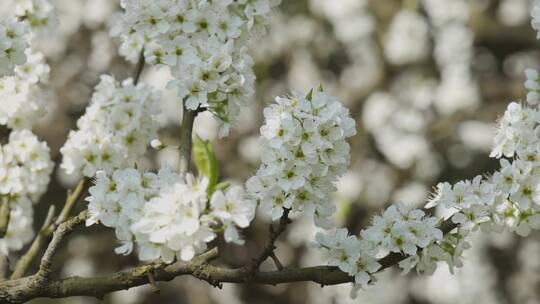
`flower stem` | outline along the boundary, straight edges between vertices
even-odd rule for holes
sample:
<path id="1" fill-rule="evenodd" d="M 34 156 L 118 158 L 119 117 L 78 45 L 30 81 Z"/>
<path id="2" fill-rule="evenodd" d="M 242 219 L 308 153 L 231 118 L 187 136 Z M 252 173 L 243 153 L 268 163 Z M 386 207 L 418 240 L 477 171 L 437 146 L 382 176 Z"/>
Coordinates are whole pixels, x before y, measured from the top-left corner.
<path id="1" fill-rule="evenodd" d="M 180 173 L 183 174 L 188 173 L 191 160 L 192 139 L 192 135 L 194 120 L 197 113 L 196 111 L 188 110 L 184 103 L 183 108 L 183 115 L 181 128 L 180 141 L 179 151 L 180 157 Z"/>

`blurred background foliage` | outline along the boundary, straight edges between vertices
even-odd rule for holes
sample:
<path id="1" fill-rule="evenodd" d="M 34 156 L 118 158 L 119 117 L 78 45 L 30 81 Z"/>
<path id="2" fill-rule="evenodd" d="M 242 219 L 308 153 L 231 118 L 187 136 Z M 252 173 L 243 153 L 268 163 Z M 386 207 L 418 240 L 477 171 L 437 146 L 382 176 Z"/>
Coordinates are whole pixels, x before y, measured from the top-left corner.
<path id="1" fill-rule="evenodd" d="M 339 182 L 335 200 L 339 207 L 336 223 L 357 232 L 368 224 L 371 216 L 392 202 L 402 202 L 421 207 L 438 181 L 452 182 L 493 171 L 498 163 L 488 157 L 496 122 L 508 103 L 526 98 L 523 86 L 525 67 L 538 68 L 540 44 L 529 24 L 530 0 L 283 0 L 268 28 L 268 33 L 252 45 L 257 81 L 256 95 L 228 139 L 218 139 L 216 122 L 207 114 L 199 115 L 194 132 L 213 143 L 220 166 L 221 179 L 242 183 L 258 167 L 260 147 L 257 143 L 258 130 L 263 121 L 262 109 L 276 97 L 295 90 L 305 91 L 320 84 L 330 93 L 338 96 L 350 109 L 359 132 L 352 140 L 352 164 L 346 176 Z M 357 301 L 349 298 L 349 286 L 319 286 L 310 282 L 270 286 L 225 284 L 221 291 L 187 276 L 159 284 L 161 292 L 155 295 L 148 286 L 110 294 L 103 299 L 73 298 L 62 300 L 35 300 L 31 303 L 175 303 L 378 303 L 540 303 L 540 236 L 538 232 L 524 239 L 508 234 L 476 234 L 472 249 L 465 254 L 465 266 L 453 275 L 443 266 L 432 277 L 401 276 L 396 269 L 380 273 L 378 284 L 360 293 Z M 120 8 L 117 0 L 53 0 L 58 10 L 60 26 L 53 35 L 41 38 L 37 48 L 45 53 L 51 68 L 50 86 L 55 90 L 57 102 L 48 121 L 34 130 L 51 145 L 54 161 L 60 163 L 59 149 L 85 108 L 101 73 L 110 73 L 119 78 L 127 78 L 135 69 L 117 54 L 118 42 L 108 36 L 109 23 Z M 78 231 L 69 238 L 56 260 L 55 276 L 107 274 L 138 264 L 136 255 L 120 256 L 114 253 L 115 239 L 113 230 L 97 226 Z M 279 242 L 277 254 L 286 266 L 320 265 L 323 261 L 311 244 L 315 230 L 309 219 L 297 218 Z M 160 136 L 165 145 L 178 145 L 181 106 L 174 93 L 165 89 L 169 73 L 164 69 L 145 69 L 142 80 L 162 90 L 163 127 Z M 222 255 L 219 262 L 233 267 L 245 264 L 261 247 L 268 234 L 268 219 L 258 215 L 253 225 L 245 231 L 246 246 L 227 245 L 218 240 Z M 62 205 L 66 190 L 76 183 L 77 177 L 66 175 L 57 167 L 50 189 L 37 207 L 35 224 L 38 229 L 50 204 Z M 165 163 L 176 166 L 178 153 L 173 147 L 158 151 L 150 151 L 137 165 L 150 171 Z M 272 269 L 274 265 L 265 263 L 263 269 Z"/>

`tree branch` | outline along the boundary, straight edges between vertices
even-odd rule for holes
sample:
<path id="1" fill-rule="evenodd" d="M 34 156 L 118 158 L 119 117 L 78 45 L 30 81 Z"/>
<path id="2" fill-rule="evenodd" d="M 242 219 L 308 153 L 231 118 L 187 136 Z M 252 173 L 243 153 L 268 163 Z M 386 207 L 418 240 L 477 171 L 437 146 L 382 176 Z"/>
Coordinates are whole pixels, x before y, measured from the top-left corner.
<path id="1" fill-rule="evenodd" d="M 139 55 L 139 57 L 135 70 L 133 81 L 134 85 L 137 85 L 140 79 L 140 77 L 144 68 L 145 64 L 144 51 L 144 49 L 142 49 Z"/>
<path id="2" fill-rule="evenodd" d="M 20 259 L 16 265 L 14 271 L 10 277 L 12 280 L 21 278 L 25 275 L 32 262 L 35 258 L 41 251 L 41 250 L 49 240 L 49 238 L 52 232 L 51 225 L 53 221 L 55 210 L 54 205 L 51 205 L 45 220 L 41 228 L 29 249 L 27 251 Z"/>
<path id="3" fill-rule="evenodd" d="M 52 263 L 53 258 L 60 244 L 65 237 L 69 234 L 79 225 L 85 222 L 88 216 L 88 211 L 86 210 L 80 213 L 76 216 L 60 224 L 53 234 L 53 237 L 46 250 L 41 260 L 40 266 L 37 275 L 46 278 L 50 275 Z"/>
<path id="4" fill-rule="evenodd" d="M 26 253 L 21 258 L 16 265 L 14 271 L 11 276 L 11 279 L 17 279 L 23 277 L 32 263 L 40 253 L 42 249 L 50 240 L 50 239 L 57 227 L 67 220 L 73 208 L 78 201 L 85 189 L 86 179 L 82 179 L 73 191 L 69 191 L 65 202 L 60 214 L 57 219 L 53 221 L 55 211 L 53 206 L 51 206 L 43 225 Z"/>
<path id="5" fill-rule="evenodd" d="M 55 225 L 59 225 L 65 221 L 67 220 L 67 219 L 70 215 L 72 209 L 79 199 L 79 198 L 84 191 L 85 188 L 86 178 L 84 178 L 79 181 L 74 191 L 69 191 L 63 208 L 59 216 L 55 222 Z"/>
<path id="6" fill-rule="evenodd" d="M 38 275 L 0 283 L 0 303 L 19 303 L 39 297 L 62 298 L 73 296 L 89 296 L 101 298 L 108 293 L 133 287 L 148 284 L 150 280 L 147 273 L 152 272 L 154 281 L 169 281 L 179 276 L 190 275 L 218 287 L 223 283 L 251 283 L 275 285 L 285 283 L 310 281 L 323 285 L 333 285 L 354 282 L 354 278 L 334 267 L 328 266 L 320 266 L 300 268 L 285 268 L 281 270 L 264 272 L 257 271 L 253 272 L 249 267 L 230 269 L 211 265 L 209 262 L 218 257 L 218 251 L 216 248 L 196 257 L 189 263 L 179 261 L 171 265 L 167 265 L 159 261 L 151 264 L 139 266 L 132 269 L 105 276 L 87 278 L 73 277 L 57 280 L 44 280 Z M 399 253 L 392 253 L 379 260 L 382 270 L 397 264 L 409 256 Z M 75 218 L 63 224 L 65 229 L 69 232 L 79 223 L 84 222 L 85 211 Z M 439 226 L 445 235 L 458 226 L 447 219 Z"/>
<path id="7" fill-rule="evenodd" d="M 0 255 L 0 281 L 3 281 L 7 279 L 9 272 L 9 260 L 7 255 Z"/>
<path id="8" fill-rule="evenodd" d="M 270 235 L 268 240 L 261 253 L 258 257 L 254 258 L 252 262 L 249 266 L 252 273 L 256 272 L 260 267 L 261 264 L 270 257 L 272 258 L 278 269 L 282 269 L 283 267 L 273 252 L 276 248 L 275 243 L 281 234 L 286 230 L 287 226 L 291 221 L 288 216 L 291 209 L 287 208 L 283 208 L 283 213 L 279 221 L 278 227 L 274 228 L 272 224 L 270 224 L 269 229 Z"/>
<path id="9" fill-rule="evenodd" d="M 192 135 L 194 120 L 198 112 L 187 109 L 184 102 L 183 107 L 183 115 L 181 128 L 180 141 L 179 151 L 180 157 L 180 173 L 184 174 L 188 172 L 191 160 L 192 139 Z"/>
<path id="10" fill-rule="evenodd" d="M 10 200 L 7 196 L 3 196 L 1 197 L 0 198 L 1 199 L 0 206 L 0 238 L 3 238 L 6 234 L 7 233 L 10 219 Z"/>

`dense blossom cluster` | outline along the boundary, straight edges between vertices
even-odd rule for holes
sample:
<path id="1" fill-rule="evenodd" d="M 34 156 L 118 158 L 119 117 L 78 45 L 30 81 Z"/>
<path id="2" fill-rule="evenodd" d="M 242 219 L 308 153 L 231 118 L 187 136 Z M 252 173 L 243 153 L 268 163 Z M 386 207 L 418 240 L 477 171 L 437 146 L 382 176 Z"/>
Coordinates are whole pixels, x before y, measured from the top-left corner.
<path id="1" fill-rule="evenodd" d="M 0 199 L 9 201 L 10 207 L 10 219 L 6 236 L 0 240 L 0 253 L 7 254 L 8 250 L 20 250 L 24 244 L 30 240 L 33 235 L 33 210 L 32 203 L 36 203 L 47 188 L 54 165 L 50 158 L 49 152 L 49 148 L 46 143 L 39 141 L 37 137 L 28 130 L 14 131 L 10 134 L 8 143 L 0 147 Z"/>
<path id="2" fill-rule="evenodd" d="M 50 107 L 52 93 L 45 88 L 49 75 L 49 67 L 45 62 L 43 55 L 32 50 L 31 44 L 34 33 L 54 25 L 54 11 L 52 5 L 46 0 L 25 0 L 19 1 L 5 0 L 0 8 L 0 99 L 2 103 L 0 110 L 0 125 L 5 125 L 14 131 L 9 134 L 9 142 L 0 147 L 0 199 L 9 203 L 9 221 L 6 234 L 0 241 L 0 254 L 7 255 L 10 250 L 20 250 L 33 236 L 33 203 L 36 203 L 47 188 L 54 165 L 50 158 L 49 149 L 46 143 L 40 141 L 29 129 L 38 122 L 46 113 L 46 109 Z"/>
<path id="3" fill-rule="evenodd" d="M 294 95 L 290 97 L 276 97 L 276 103 L 263 110 L 266 122 L 261 129 L 261 144 L 263 148 L 262 163 L 255 176 L 251 177 L 246 183 L 249 195 L 260 202 L 261 209 L 275 220 L 281 216 L 285 208 L 291 209 L 292 214 L 303 212 L 312 215 L 316 224 L 320 226 L 329 226 L 328 220 L 335 210 L 335 206 L 331 201 L 330 194 L 335 191 L 334 182 L 345 172 L 350 160 L 350 146 L 345 140 L 356 133 L 354 120 L 349 116 L 349 112 L 336 98 L 321 92 L 311 92 L 305 97 Z"/>
<path id="4" fill-rule="evenodd" d="M 209 201 L 207 192 L 208 178 L 196 179 L 188 173 L 184 178 L 164 166 L 157 174 L 151 173 L 140 174 L 136 169 L 126 169 L 116 170 L 111 176 L 102 171 L 98 171 L 95 186 L 90 188 L 89 207 L 90 215 L 87 226 L 99 222 L 108 227 L 115 228 L 117 238 L 123 244 L 115 250 L 119 253 L 128 254 L 132 251 L 134 243 L 138 246 L 139 259 L 149 261 L 160 258 L 168 263 L 176 259 L 189 260 L 206 249 L 208 243 L 216 237 L 216 231 L 225 231 L 225 240 L 229 242 L 242 243 L 237 227 L 246 228 L 254 217 L 255 201 L 245 200 L 242 188 L 238 186 L 232 186 L 224 191 L 215 191 Z"/>
<path id="5" fill-rule="evenodd" d="M 0 21 L 0 76 L 11 75 L 15 66 L 26 62 L 25 50 L 29 47 L 28 38 L 28 28 L 25 23 L 18 22 L 14 19 L 12 20 L 4 20 Z"/>
<path id="6" fill-rule="evenodd" d="M 5 125 L 12 129 L 22 129 L 30 128 L 43 118 L 53 103 L 53 93 L 44 86 L 48 80 L 50 68 L 45 62 L 42 54 L 38 53 L 31 53 L 30 49 L 26 50 L 27 60 L 24 64 L 16 66 L 14 69 L 15 74 L 12 76 L 6 76 L 0 79 L 0 100 L 2 100 L 2 107 L 0 107 L 0 124 Z"/>
<path id="7" fill-rule="evenodd" d="M 53 4 L 48 0 L 6 0 L 12 2 L 13 9 L 18 19 L 28 24 L 32 34 L 37 33 L 45 33 L 55 28 L 58 22 L 56 17 L 56 13 Z"/>
<path id="8" fill-rule="evenodd" d="M 147 86 L 143 84 L 134 85 L 132 79 L 128 79 L 119 84 L 112 76 L 103 75 L 92 97 L 91 103 L 77 123 L 79 130 L 70 132 L 67 142 L 60 150 L 63 156 L 62 166 L 68 174 L 79 173 L 89 177 L 93 176 L 97 170 L 103 170 L 111 173 L 114 169 L 132 166 L 139 157 L 146 151 L 146 147 L 156 135 L 158 127 L 158 122 L 156 116 L 160 111 L 158 95 Z"/>
<path id="9" fill-rule="evenodd" d="M 52 4 L 47 0 L 6 0 L 0 9 L 0 76 L 13 75 L 14 68 L 18 65 L 22 65 L 26 62 L 33 33 L 49 30 L 56 25 L 55 13 Z"/>
<path id="10" fill-rule="evenodd" d="M 204 1 L 182 0 L 140 1 L 124 1 L 120 3 L 125 11 L 120 21 L 112 31 L 113 35 L 120 36 L 123 42 L 120 51 L 129 60 L 135 61 L 143 48 L 146 62 L 156 65 L 165 65 L 170 67 L 174 79 L 169 85 L 178 89 L 179 97 L 183 98 L 187 108 L 193 110 L 199 107 L 206 107 L 222 121 L 221 135 L 226 135 L 231 124 L 235 120 L 241 108 L 253 91 L 254 76 L 252 69 L 253 61 L 247 53 L 246 43 L 251 33 L 264 31 L 264 24 L 272 8 L 279 4 L 280 0 L 236 1 Z"/>
<path id="11" fill-rule="evenodd" d="M 49 181 L 53 166 L 49 153 L 49 148 L 46 143 L 42 142 L 33 134 L 29 130 L 13 131 L 9 137 L 9 143 L 2 147 L 1 158 L 2 166 L 0 176 L 0 193 L 4 195 L 9 195 L 28 196 L 29 199 L 35 202 L 46 191 Z"/>
<path id="12" fill-rule="evenodd" d="M 418 252 L 418 248 L 425 248 L 435 242 L 443 239 L 443 234 L 437 227 L 438 219 L 434 217 L 427 217 L 423 211 L 417 209 L 409 210 L 404 205 L 392 205 L 382 215 L 373 217 L 373 225 L 360 232 L 361 238 L 359 239 L 355 236 L 349 236 L 347 229 L 336 229 L 325 232 L 321 232 L 316 235 L 316 240 L 320 247 L 324 249 L 328 258 L 328 265 L 337 266 L 341 270 L 355 277 L 355 284 L 364 285 L 371 281 L 371 274 L 375 273 L 381 267 L 376 258 L 389 252 L 404 253 L 410 255 L 414 255 Z"/>

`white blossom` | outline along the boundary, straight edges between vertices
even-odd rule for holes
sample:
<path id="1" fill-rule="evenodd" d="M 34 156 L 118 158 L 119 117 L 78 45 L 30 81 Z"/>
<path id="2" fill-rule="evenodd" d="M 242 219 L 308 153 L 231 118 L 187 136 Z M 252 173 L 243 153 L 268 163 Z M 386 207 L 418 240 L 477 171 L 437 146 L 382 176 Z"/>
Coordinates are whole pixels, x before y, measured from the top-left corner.
<path id="1" fill-rule="evenodd" d="M 37 203 L 47 189 L 54 164 L 51 160 L 49 148 L 45 142 L 41 142 L 37 137 L 28 130 L 11 131 L 8 143 L 0 146 L 0 200 L 8 200 L 10 209 L 10 218 L 6 235 L 0 241 L 0 253 L 6 255 L 11 250 L 19 250 L 33 238 L 33 204 Z"/>
<path id="2" fill-rule="evenodd" d="M 210 201 L 210 205 L 212 209 L 212 215 L 217 219 L 219 219 L 224 226 L 225 231 L 224 236 L 226 241 L 241 244 L 244 242 L 241 238 L 236 227 L 243 228 L 248 227 L 255 214 L 256 202 L 251 200 L 246 200 L 245 197 L 243 188 L 239 186 L 231 186 L 224 192 L 220 190 L 215 191 L 212 196 Z"/>
<path id="3" fill-rule="evenodd" d="M 280 0 L 234 1 L 205 1 L 181 0 L 141 1 L 130 1 L 122 0 L 121 4 L 124 12 L 112 31 L 112 36 L 119 36 L 122 41 L 120 53 L 131 61 L 136 61 L 143 48 L 146 62 L 153 65 L 164 65 L 170 67 L 173 79 L 168 86 L 178 89 L 178 93 L 188 109 L 194 110 L 200 107 L 208 108 L 221 122 L 221 135 L 227 135 L 231 124 L 235 123 L 241 108 L 246 105 L 247 100 L 253 93 L 254 76 L 252 70 L 253 62 L 246 49 L 247 42 L 254 33 L 264 32 L 264 26 L 272 8 L 279 4 Z"/>
<path id="4" fill-rule="evenodd" d="M 0 21 L 0 76 L 12 75 L 16 65 L 20 65 L 26 63 L 26 58 L 25 51 L 29 46 L 28 36 L 29 30 L 26 24 L 12 19 L 14 20 L 4 20 Z"/>
<path id="5" fill-rule="evenodd" d="M 0 78 L 0 98 L 2 101 L 2 107 L 0 107 L 0 124 L 5 125 L 13 129 L 26 129 L 30 128 L 42 120 L 54 105 L 54 97 L 52 91 L 46 88 L 50 70 L 49 66 L 45 63 L 43 55 L 39 53 L 33 53 L 27 48 L 26 55 L 27 59 L 26 63 L 16 66 L 14 70 L 15 75 Z"/>
<path id="6" fill-rule="evenodd" d="M 151 140 L 156 138 L 158 126 L 157 115 L 160 111 L 158 94 L 143 84 L 134 85 L 132 79 L 127 79 L 120 84 L 110 76 L 103 75 L 100 82 L 97 86 L 91 102 L 85 113 L 77 122 L 78 130 L 70 132 L 67 141 L 60 150 L 63 156 L 62 167 L 69 174 L 76 172 L 91 177 L 100 169 L 111 173 L 114 169 L 132 166 L 140 156 L 142 156 Z"/>
<path id="7" fill-rule="evenodd" d="M 168 167 L 164 167 L 156 174 L 149 172 L 142 174 L 135 169 L 119 169 L 108 175 L 105 171 L 97 171 L 95 185 L 89 189 L 90 196 L 87 198 L 90 215 L 86 223 L 88 225 L 99 223 L 115 229 L 116 237 L 121 245 L 114 251 L 119 254 L 129 254 L 136 247 L 141 261 L 152 261 L 160 258 L 169 263 L 177 259 L 187 261 L 207 249 L 207 244 L 215 238 L 217 229 L 222 227 L 226 241 L 241 244 L 238 228 L 247 228 L 254 216 L 254 202 L 245 199 L 242 188 L 238 186 L 232 186 L 223 192 L 219 190 L 214 193 L 209 203 L 207 194 L 208 178 L 197 179 L 189 174 L 183 177 L 171 171 Z"/>
<path id="8" fill-rule="evenodd" d="M 328 219 L 335 211 L 335 206 L 331 203 L 330 194 L 335 191 L 334 183 L 346 172 L 350 157 L 350 146 L 345 140 L 356 133 L 354 120 L 350 118 L 348 110 L 335 98 L 322 92 L 311 92 L 305 97 L 297 95 L 276 98 L 276 103 L 266 108 L 264 112 L 266 123 L 261 129 L 261 143 L 263 147 L 262 163 L 255 176 L 251 177 L 246 184 L 249 196 L 258 201 L 262 210 L 274 219 L 281 217 L 284 208 L 291 209 L 292 214 L 303 212 L 313 216 L 315 223 L 320 226 L 329 226 Z"/>

